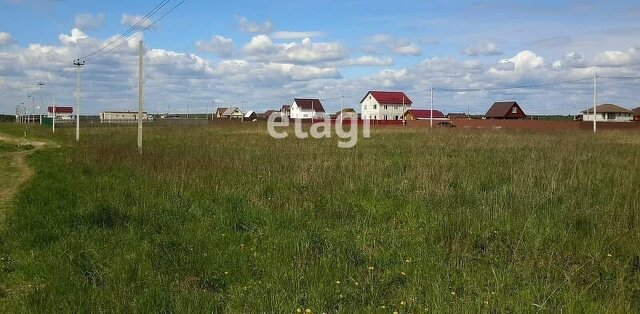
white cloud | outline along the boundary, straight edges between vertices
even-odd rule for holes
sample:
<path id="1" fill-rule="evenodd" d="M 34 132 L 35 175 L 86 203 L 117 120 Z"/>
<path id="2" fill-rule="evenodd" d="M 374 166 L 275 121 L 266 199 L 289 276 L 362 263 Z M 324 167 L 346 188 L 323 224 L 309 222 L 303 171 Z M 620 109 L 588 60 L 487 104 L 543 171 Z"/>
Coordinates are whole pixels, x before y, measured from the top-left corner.
<path id="1" fill-rule="evenodd" d="M 640 46 L 638 46 L 624 51 L 606 51 L 602 53 L 597 55 L 594 62 L 596 66 L 603 67 L 621 67 L 632 66 L 640 64 Z"/>
<path id="2" fill-rule="evenodd" d="M 489 56 L 498 55 L 502 54 L 501 50 L 497 46 L 496 44 L 489 42 L 485 43 L 471 46 L 464 49 L 462 53 L 468 56 Z"/>
<path id="3" fill-rule="evenodd" d="M 99 28 L 103 25 L 104 21 L 104 14 L 99 14 L 95 15 L 87 13 L 82 14 L 75 15 L 75 22 L 74 27 L 84 30 L 94 30 Z"/>
<path id="4" fill-rule="evenodd" d="M 277 39 L 300 39 L 307 38 L 320 37 L 325 36 L 325 32 L 315 31 L 298 32 L 292 31 L 276 31 L 271 34 L 271 37 Z"/>
<path id="5" fill-rule="evenodd" d="M 274 44 L 267 35 L 258 35 L 253 37 L 249 43 L 245 45 L 243 50 L 247 55 L 249 59 L 256 61 L 266 61 L 296 64 L 309 64 L 323 62 L 336 61 L 344 59 L 349 55 L 347 49 L 338 43 L 325 42 L 317 43 L 313 43 L 310 38 L 305 38 L 299 43 Z"/>
<path id="6" fill-rule="evenodd" d="M 232 39 L 224 37 L 220 35 L 213 35 L 209 40 L 203 41 L 198 41 L 194 44 L 199 51 L 209 52 L 213 53 L 221 57 L 228 57 L 232 55 L 234 50 L 235 46 Z"/>
<path id="7" fill-rule="evenodd" d="M 123 14 L 120 23 L 124 26 L 132 27 L 137 24 L 139 23 L 140 24 L 136 26 L 136 29 L 143 29 L 151 26 L 153 22 L 152 19 L 147 18 L 146 20 L 143 16 L 135 15 Z"/>
<path id="8" fill-rule="evenodd" d="M 273 26 L 272 22 L 268 20 L 261 23 L 249 21 L 248 18 L 241 16 L 236 16 L 237 20 L 239 24 L 240 30 L 244 32 L 253 33 L 268 34 L 273 30 Z"/>
<path id="9" fill-rule="evenodd" d="M 7 45 L 13 43 L 13 40 L 12 35 L 6 32 L 0 32 L 0 46 Z"/>
<path id="10" fill-rule="evenodd" d="M 364 50 L 371 53 L 379 53 L 387 51 L 400 55 L 404 55 L 417 56 L 421 55 L 422 51 L 417 45 L 406 39 L 396 38 L 390 35 L 386 34 L 377 34 L 372 36 L 367 40 L 370 42 L 365 45 Z"/>
<path id="11" fill-rule="evenodd" d="M 344 65 L 353 66 L 388 66 L 393 65 L 393 60 L 390 58 L 381 58 L 373 56 L 364 56 L 354 59 L 350 59 L 345 62 Z"/>
<path id="12" fill-rule="evenodd" d="M 71 36 L 69 36 L 65 34 L 60 34 L 59 37 L 60 42 L 64 44 L 68 44 L 72 43 L 76 44 L 80 41 L 89 37 L 79 29 L 75 28 L 71 30 Z"/>
<path id="13" fill-rule="evenodd" d="M 552 65 L 554 69 L 569 68 L 584 68 L 588 66 L 587 62 L 584 57 L 580 54 L 576 52 L 571 52 L 566 55 L 560 60 L 555 61 Z"/>

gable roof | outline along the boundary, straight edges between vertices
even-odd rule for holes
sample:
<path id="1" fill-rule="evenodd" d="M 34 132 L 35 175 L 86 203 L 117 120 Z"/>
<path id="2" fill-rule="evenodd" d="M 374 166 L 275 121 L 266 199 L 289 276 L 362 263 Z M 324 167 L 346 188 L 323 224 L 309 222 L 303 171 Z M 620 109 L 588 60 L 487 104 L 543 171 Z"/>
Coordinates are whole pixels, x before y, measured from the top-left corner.
<path id="1" fill-rule="evenodd" d="M 227 108 L 222 115 L 224 116 L 228 116 L 233 115 L 236 110 L 237 110 L 239 114 L 242 114 L 238 107 L 230 107 L 232 108 Z"/>
<path id="2" fill-rule="evenodd" d="M 335 114 L 338 115 L 342 114 L 343 112 L 346 113 L 356 113 L 356 111 L 352 108 L 345 108 L 343 109 L 342 109 L 336 112 Z"/>
<path id="3" fill-rule="evenodd" d="M 254 111 L 247 111 L 249 112 L 245 113 L 244 117 L 247 118 L 251 118 L 253 116 L 257 116 L 256 112 Z"/>
<path id="4" fill-rule="evenodd" d="M 291 106 L 289 105 L 283 105 L 280 110 L 282 112 L 289 111 Z"/>
<path id="5" fill-rule="evenodd" d="M 628 109 L 612 104 L 604 104 L 596 106 L 596 113 L 632 113 L 632 111 Z M 592 114 L 593 112 L 593 108 L 591 107 L 581 112 L 584 114 Z"/>
<path id="6" fill-rule="evenodd" d="M 632 110 L 632 111 L 634 115 L 639 116 L 640 116 L 640 107 L 638 107 Z"/>
<path id="7" fill-rule="evenodd" d="M 73 107 L 65 106 L 56 106 L 56 114 L 69 114 L 73 113 Z M 53 113 L 53 106 L 49 106 L 48 108 L 48 112 L 51 113 Z"/>
<path id="8" fill-rule="evenodd" d="M 410 109 L 406 111 L 405 116 L 406 114 L 410 114 L 416 119 L 427 119 L 431 118 L 431 110 L 425 109 Z M 437 110 L 433 110 L 433 118 L 445 118 L 445 116 L 441 111 Z"/>
<path id="9" fill-rule="evenodd" d="M 276 112 L 275 110 L 268 110 L 266 111 L 265 111 L 263 115 L 264 117 L 268 117 Z"/>
<path id="10" fill-rule="evenodd" d="M 224 108 L 220 107 L 222 108 L 217 108 L 216 111 L 216 115 L 223 115 L 224 113 L 228 108 Z"/>
<path id="11" fill-rule="evenodd" d="M 299 108 L 307 110 L 312 110 L 316 112 L 325 112 L 325 111 L 319 99 L 305 99 L 295 98 L 294 101 L 297 105 Z"/>
<path id="12" fill-rule="evenodd" d="M 361 103 L 370 95 L 377 100 L 379 104 L 403 104 L 403 99 L 405 105 L 411 105 L 413 102 L 408 98 L 404 92 L 399 92 L 377 91 L 369 91 L 360 102 Z"/>
<path id="13" fill-rule="evenodd" d="M 514 105 L 518 107 L 522 112 L 522 110 L 516 101 L 508 101 L 506 102 L 495 102 L 485 115 L 485 117 L 494 118 L 500 118 L 505 117 L 510 114 L 510 110 Z"/>

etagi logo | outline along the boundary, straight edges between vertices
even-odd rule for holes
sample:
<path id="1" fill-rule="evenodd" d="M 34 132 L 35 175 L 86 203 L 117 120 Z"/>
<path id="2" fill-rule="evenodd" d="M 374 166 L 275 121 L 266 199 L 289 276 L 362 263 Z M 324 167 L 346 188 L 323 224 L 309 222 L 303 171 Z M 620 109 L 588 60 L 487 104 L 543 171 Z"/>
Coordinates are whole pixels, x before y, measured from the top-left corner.
<path id="1" fill-rule="evenodd" d="M 333 124 L 331 120 L 324 118 L 321 121 L 312 123 L 308 133 L 302 129 L 302 121 L 299 119 L 294 119 L 294 130 L 296 138 L 301 139 L 306 139 L 310 136 L 315 139 L 332 138 L 332 125 L 335 126 L 335 133 L 338 138 L 345 141 L 338 141 L 338 148 L 352 148 L 357 144 L 359 134 L 358 121 L 354 119 L 343 120 L 342 118 L 337 119 Z M 267 126 L 268 132 L 270 136 L 276 139 L 283 139 L 288 137 L 288 130 L 280 132 L 275 128 L 290 128 L 290 120 L 287 116 L 281 117 L 273 114 L 268 117 Z M 363 138 L 370 138 L 370 124 L 368 120 L 363 120 Z M 345 125 L 349 125 L 348 131 L 344 129 Z"/>

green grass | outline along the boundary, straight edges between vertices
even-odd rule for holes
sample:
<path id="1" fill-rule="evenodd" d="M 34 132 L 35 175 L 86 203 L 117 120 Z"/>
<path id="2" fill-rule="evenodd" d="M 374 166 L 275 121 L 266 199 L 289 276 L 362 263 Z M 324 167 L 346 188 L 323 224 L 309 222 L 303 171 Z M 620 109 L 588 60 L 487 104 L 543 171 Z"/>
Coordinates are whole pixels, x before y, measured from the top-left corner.
<path id="1" fill-rule="evenodd" d="M 637 133 L 541 132 L 380 128 L 353 149 L 337 149 L 336 140 L 271 140 L 261 123 L 202 127 L 147 127 L 144 156 L 138 156 L 135 145 L 135 127 L 85 129 L 80 146 L 73 142 L 73 129 L 61 129 L 54 139 L 66 147 L 38 151 L 28 158 L 37 176 L 20 194 L 0 236 L 0 311 L 7 312 L 293 312 L 312 308 L 314 313 L 399 312 L 590 312 L 640 312 L 640 138 Z M 46 131 L 34 127 L 31 133 L 45 137 Z"/>

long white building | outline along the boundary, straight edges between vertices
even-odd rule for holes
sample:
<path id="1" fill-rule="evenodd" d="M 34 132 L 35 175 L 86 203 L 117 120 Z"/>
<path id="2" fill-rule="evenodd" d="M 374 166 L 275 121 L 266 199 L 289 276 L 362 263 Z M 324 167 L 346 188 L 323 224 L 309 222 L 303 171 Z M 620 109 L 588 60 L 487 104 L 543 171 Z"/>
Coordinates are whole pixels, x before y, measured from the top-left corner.
<path id="1" fill-rule="evenodd" d="M 596 107 L 596 111 L 595 118 L 597 122 L 629 122 L 634 120 L 633 113 L 631 110 L 616 105 L 610 104 L 603 104 Z M 583 121 L 594 121 L 593 107 L 583 111 L 582 110 L 583 117 Z"/>

